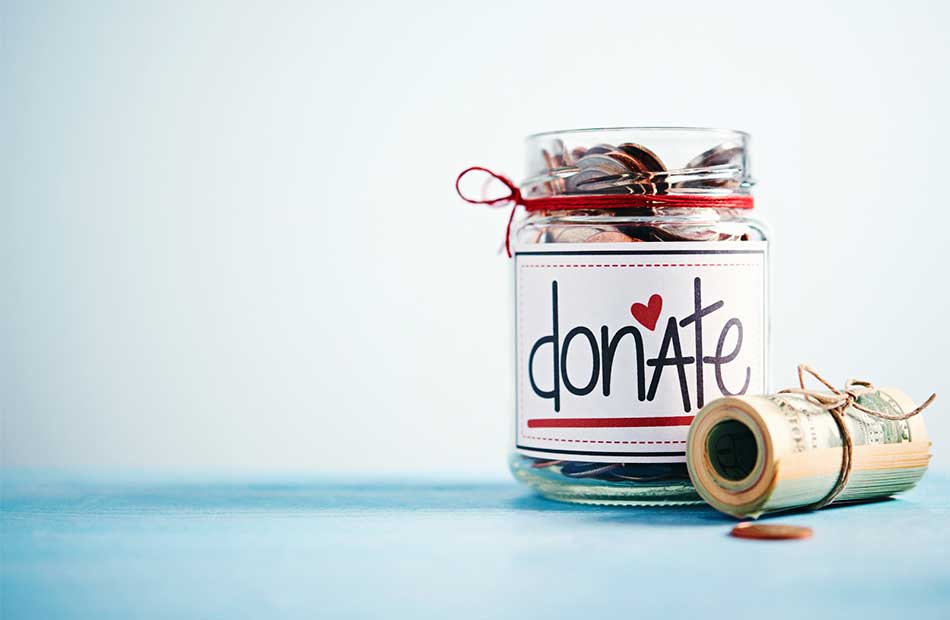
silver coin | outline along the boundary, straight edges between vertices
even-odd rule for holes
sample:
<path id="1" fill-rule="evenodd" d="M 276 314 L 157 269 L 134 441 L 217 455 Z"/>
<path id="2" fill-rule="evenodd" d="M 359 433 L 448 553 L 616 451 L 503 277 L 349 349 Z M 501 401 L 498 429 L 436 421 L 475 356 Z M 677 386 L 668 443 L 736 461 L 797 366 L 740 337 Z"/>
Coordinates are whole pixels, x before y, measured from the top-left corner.
<path id="1" fill-rule="evenodd" d="M 561 468 L 561 474 L 569 477 L 578 478 L 583 478 L 594 477 L 608 474 L 612 471 L 620 467 L 620 464 L 610 463 L 565 462 Z"/>
<path id="2" fill-rule="evenodd" d="M 589 148 L 586 152 L 587 155 L 604 154 L 617 149 L 613 146 L 608 144 L 599 144 Z"/>
<path id="3" fill-rule="evenodd" d="M 738 177 L 741 171 L 744 151 L 741 147 L 727 144 L 721 144 L 702 153 L 691 160 L 686 164 L 686 168 L 704 176 L 705 178 L 679 182 L 674 185 L 678 187 L 717 187 L 734 188 L 740 186 Z M 709 178 L 711 175 L 725 176 L 728 178 Z"/>
<path id="4" fill-rule="evenodd" d="M 697 168 L 705 168 L 713 166 L 740 164 L 744 151 L 741 147 L 727 144 L 720 144 L 702 153 L 691 160 L 686 164 L 686 168 L 692 169 Z"/>
<path id="5" fill-rule="evenodd" d="M 606 154 L 587 154 L 576 162 L 576 167 L 580 170 L 598 170 L 602 172 L 606 175 L 625 174 L 631 172 L 629 168 L 618 160 Z"/>
<path id="6" fill-rule="evenodd" d="M 602 170 L 598 168 L 591 168 L 579 172 L 565 179 L 565 188 L 568 193 L 582 193 L 586 192 L 613 193 L 626 193 L 627 190 L 618 186 L 624 177 L 624 173 L 606 173 Z"/>

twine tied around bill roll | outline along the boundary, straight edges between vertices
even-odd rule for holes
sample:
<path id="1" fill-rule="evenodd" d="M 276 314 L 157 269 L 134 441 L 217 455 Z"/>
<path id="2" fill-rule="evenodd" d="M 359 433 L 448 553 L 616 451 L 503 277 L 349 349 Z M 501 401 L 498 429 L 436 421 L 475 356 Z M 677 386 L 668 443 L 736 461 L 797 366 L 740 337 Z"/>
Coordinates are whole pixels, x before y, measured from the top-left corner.
<path id="1" fill-rule="evenodd" d="M 826 496 L 808 508 L 819 509 L 833 502 L 847 484 L 852 469 L 853 441 L 845 419 L 845 411 L 850 407 L 872 416 L 893 421 L 902 421 L 918 415 L 933 403 L 936 397 L 935 392 L 921 404 L 910 412 L 896 415 L 863 406 L 857 402 L 859 397 L 877 390 L 871 382 L 861 380 L 849 379 L 842 390 L 837 389 L 816 371 L 806 364 L 798 364 L 799 387 L 783 389 L 779 393 L 800 395 L 833 416 L 842 438 L 842 461 L 840 473 L 834 486 Z M 805 388 L 806 374 L 810 375 L 828 389 L 831 393 Z"/>

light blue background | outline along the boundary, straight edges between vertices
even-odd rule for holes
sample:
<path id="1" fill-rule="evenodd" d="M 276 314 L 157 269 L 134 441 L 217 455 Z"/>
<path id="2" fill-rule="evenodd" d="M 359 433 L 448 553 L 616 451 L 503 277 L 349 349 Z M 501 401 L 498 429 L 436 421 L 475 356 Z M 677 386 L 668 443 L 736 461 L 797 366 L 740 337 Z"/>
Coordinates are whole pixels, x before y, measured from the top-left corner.
<path id="1" fill-rule="evenodd" d="M 853 376 L 900 387 L 916 399 L 947 390 L 946 238 L 950 223 L 944 179 L 950 167 L 947 3 L 699 2 L 545 2 L 256 3 L 100 2 L 7 2 L 0 4 L 0 189 L 0 404 L 3 465 L 318 472 L 463 472 L 503 476 L 513 404 L 510 262 L 497 254 L 507 214 L 461 203 L 451 185 L 461 168 L 480 163 L 516 177 L 522 174 L 522 137 L 534 131 L 600 125 L 699 125 L 735 127 L 751 131 L 758 211 L 773 227 L 772 386 L 790 386 L 798 362 L 810 363 L 838 384 Z M 940 400 L 928 420 L 941 461 L 950 425 Z"/>

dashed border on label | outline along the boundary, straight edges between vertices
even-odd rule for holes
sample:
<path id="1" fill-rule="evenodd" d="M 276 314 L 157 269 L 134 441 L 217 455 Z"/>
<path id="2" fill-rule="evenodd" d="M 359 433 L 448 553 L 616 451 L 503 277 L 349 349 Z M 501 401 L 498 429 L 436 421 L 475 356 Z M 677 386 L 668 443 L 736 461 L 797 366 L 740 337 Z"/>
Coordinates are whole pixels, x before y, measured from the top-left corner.
<path id="1" fill-rule="evenodd" d="M 696 249 L 662 251 L 639 250 L 635 251 L 598 250 L 564 251 L 527 251 L 515 252 L 516 267 L 524 269 L 562 269 L 566 268 L 593 269 L 611 268 L 622 269 L 672 268 L 679 267 L 695 268 L 712 267 L 767 269 L 765 260 L 754 262 L 703 262 L 623 263 L 619 262 L 526 264 L 518 262 L 519 256 L 553 256 L 560 255 L 568 259 L 593 257 L 599 255 L 637 254 L 644 255 L 664 254 L 669 255 L 750 254 L 764 257 L 768 254 L 765 248 L 747 249 Z M 554 449 L 521 445 L 520 440 L 528 440 L 587 445 L 622 445 L 685 446 L 687 440 L 603 440 L 560 438 L 521 434 L 521 414 L 524 409 L 524 370 L 519 359 L 517 372 L 519 385 L 516 396 L 515 437 L 516 449 L 546 453 L 557 453 L 559 449 Z M 623 453 L 594 451 L 590 452 L 569 450 L 562 448 L 565 459 L 575 455 L 606 456 L 635 456 L 639 457 L 682 456 L 685 452 L 669 453 L 665 452 Z M 523 297 L 523 280 L 516 277 L 516 338 L 519 349 L 524 349 L 521 306 Z M 676 260 L 679 256 L 663 257 Z"/>
<path id="2" fill-rule="evenodd" d="M 686 440 L 656 440 L 652 441 L 646 440 L 587 440 L 579 439 L 557 438 L 526 435 L 522 435 L 523 438 L 528 439 L 572 443 L 605 444 L 627 444 L 658 445 L 685 444 Z"/>

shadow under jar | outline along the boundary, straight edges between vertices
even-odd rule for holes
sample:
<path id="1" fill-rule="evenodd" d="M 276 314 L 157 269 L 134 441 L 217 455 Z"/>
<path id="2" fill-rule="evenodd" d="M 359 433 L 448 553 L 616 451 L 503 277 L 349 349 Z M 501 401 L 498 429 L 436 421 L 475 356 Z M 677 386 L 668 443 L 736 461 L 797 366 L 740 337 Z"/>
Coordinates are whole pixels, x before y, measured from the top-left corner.
<path id="1" fill-rule="evenodd" d="M 520 186 L 525 215 L 513 223 L 511 238 L 515 278 L 516 392 L 515 441 L 509 464 L 515 477 L 550 498 L 577 503 L 666 505 L 700 503 L 685 469 L 685 445 L 689 423 L 703 404 L 724 395 L 766 393 L 768 344 L 767 234 L 764 225 L 753 218 L 747 134 L 738 131 L 682 128 L 618 128 L 551 132 L 528 137 L 528 178 Z"/>

